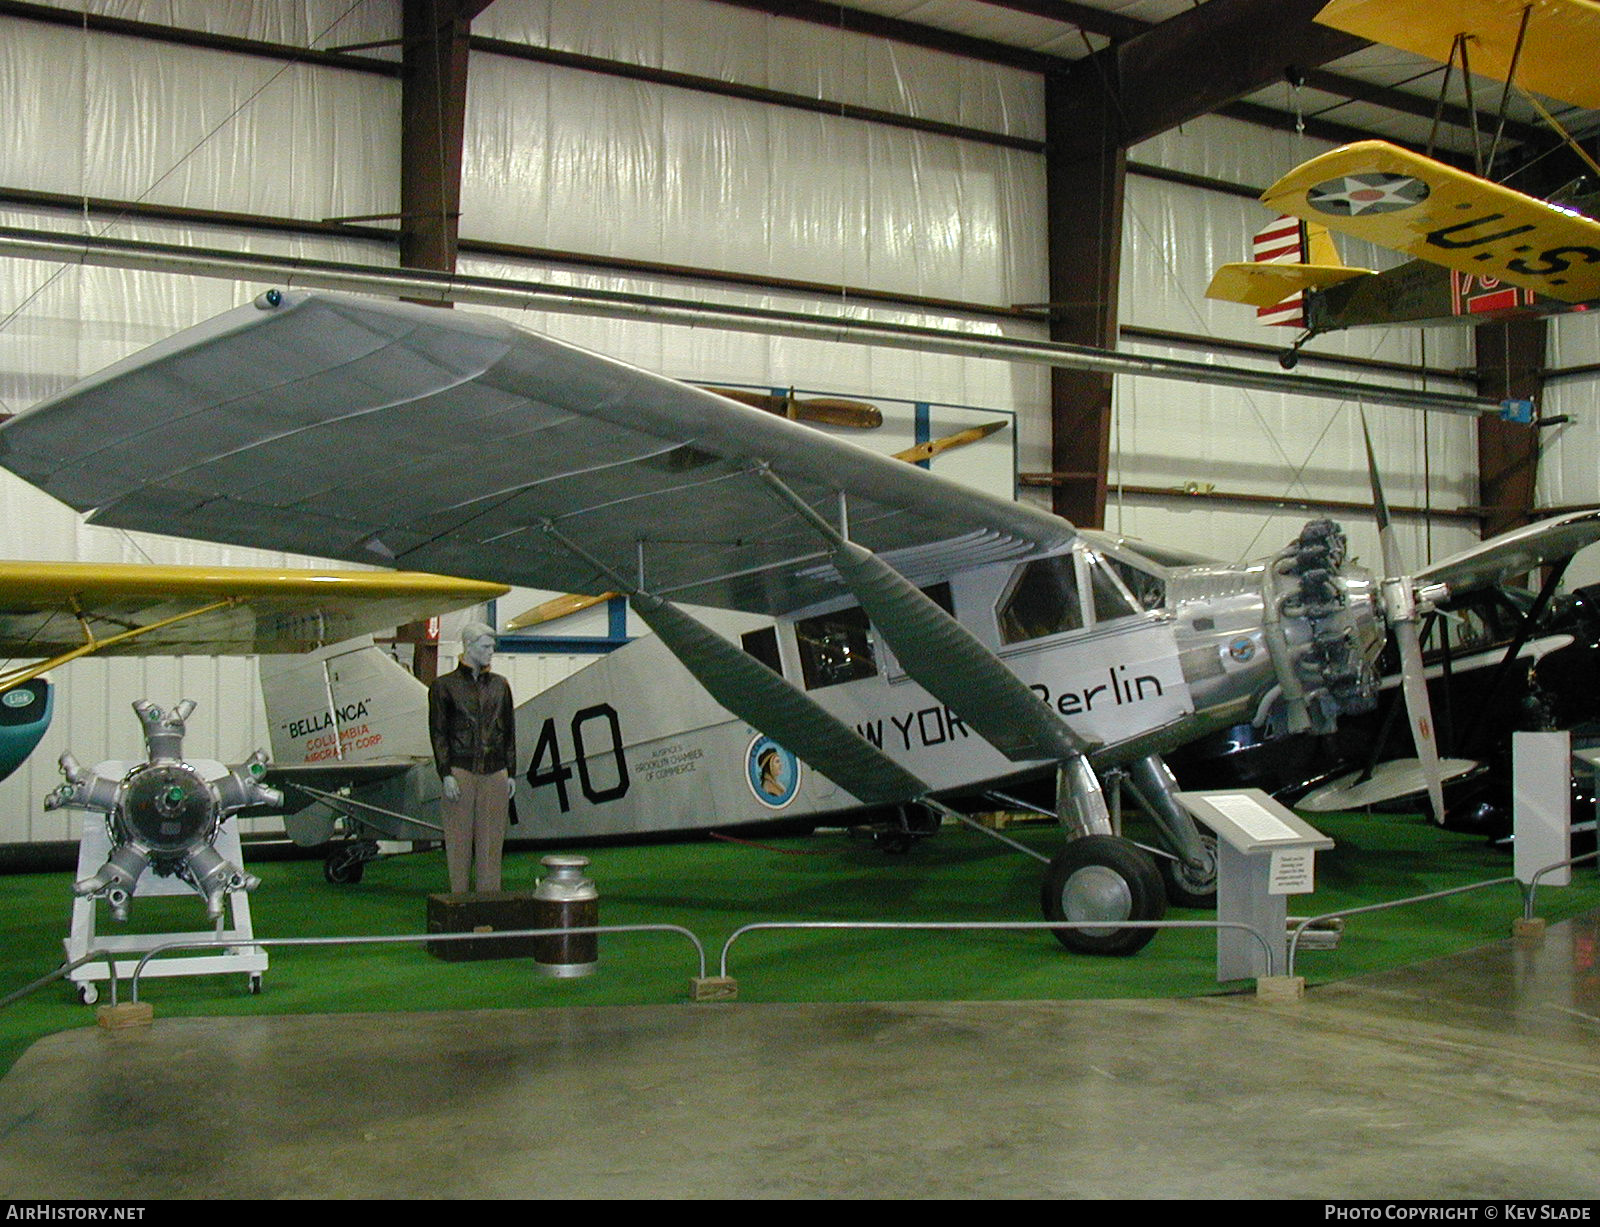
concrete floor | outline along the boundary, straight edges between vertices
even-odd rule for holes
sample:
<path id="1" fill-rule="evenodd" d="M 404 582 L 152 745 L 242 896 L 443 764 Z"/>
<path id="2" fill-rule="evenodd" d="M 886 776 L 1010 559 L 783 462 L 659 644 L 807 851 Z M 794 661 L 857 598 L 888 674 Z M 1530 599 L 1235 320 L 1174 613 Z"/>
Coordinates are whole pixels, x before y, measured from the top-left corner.
<path id="1" fill-rule="evenodd" d="M 677 1006 L 231 1019 L 168 1019 L 129 1033 L 86 1027 L 40 1040 L 0 1083 L 0 1198 L 988 1197 L 1594 1198 L 1600 1195 L 1600 913 L 1552 927 L 1541 943 L 1503 941 L 1447 960 L 1312 990 L 1302 1001 L 1273 1005 L 1242 997 L 1168 1001 Z"/>

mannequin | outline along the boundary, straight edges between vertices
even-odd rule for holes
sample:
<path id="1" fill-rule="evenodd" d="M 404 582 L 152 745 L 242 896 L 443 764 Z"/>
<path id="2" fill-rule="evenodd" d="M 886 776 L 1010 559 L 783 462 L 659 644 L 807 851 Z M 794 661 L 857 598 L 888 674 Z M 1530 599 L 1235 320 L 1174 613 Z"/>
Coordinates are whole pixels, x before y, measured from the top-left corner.
<path id="1" fill-rule="evenodd" d="M 467 893 L 475 876 L 478 892 L 501 890 L 501 856 L 507 823 L 509 800 L 515 789 L 515 713 L 508 681 L 489 669 L 496 643 L 494 630 L 483 622 L 470 622 L 462 628 L 460 664 L 429 686 L 429 725 L 435 763 L 442 781 L 442 814 L 451 893 Z"/>

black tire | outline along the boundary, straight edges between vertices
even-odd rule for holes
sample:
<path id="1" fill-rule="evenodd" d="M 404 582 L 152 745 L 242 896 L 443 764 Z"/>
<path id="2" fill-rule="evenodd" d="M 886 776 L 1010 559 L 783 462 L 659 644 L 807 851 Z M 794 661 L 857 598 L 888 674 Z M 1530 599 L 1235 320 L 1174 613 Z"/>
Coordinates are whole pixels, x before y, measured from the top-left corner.
<path id="1" fill-rule="evenodd" d="M 324 864 L 324 873 L 326 881 L 335 885 L 352 885 L 361 883 L 364 873 L 364 861 L 342 850 L 329 855 Z"/>
<path id="2" fill-rule="evenodd" d="M 1071 841 L 1051 860 L 1041 891 L 1041 903 L 1046 919 L 1078 921 L 1159 920 L 1165 915 L 1166 901 L 1161 875 L 1150 856 L 1127 840 L 1110 835 L 1089 835 Z M 1068 949 L 1080 953 L 1127 956 L 1143 948 L 1155 936 L 1154 928 L 1116 928 L 1109 925 L 1105 928 L 1054 930 L 1056 938 Z"/>
<path id="3" fill-rule="evenodd" d="M 1212 861 L 1212 872 L 1209 879 L 1203 879 L 1192 869 L 1181 861 L 1160 858 L 1157 863 L 1168 905 L 1175 907 L 1215 910 L 1217 902 L 1216 859 L 1216 839 L 1212 835 L 1202 834 L 1201 839 L 1211 853 Z"/>

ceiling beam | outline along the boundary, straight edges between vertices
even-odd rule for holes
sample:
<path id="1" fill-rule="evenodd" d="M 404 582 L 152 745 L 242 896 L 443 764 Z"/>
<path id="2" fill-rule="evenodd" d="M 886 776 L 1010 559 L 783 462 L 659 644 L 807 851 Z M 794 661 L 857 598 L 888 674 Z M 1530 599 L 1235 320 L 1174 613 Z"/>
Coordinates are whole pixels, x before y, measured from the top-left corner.
<path id="1" fill-rule="evenodd" d="M 844 30 L 1043 74 L 1059 70 L 1072 61 L 996 41 L 979 38 L 819 0 L 716 0 L 732 7 Z"/>
<path id="2" fill-rule="evenodd" d="M 1213 0 L 1073 64 L 1069 70 L 1046 78 L 1047 231 L 1052 341 L 1114 348 L 1119 335 L 1118 300 L 1128 146 L 1226 105 L 1282 76 L 1285 64 L 1315 65 L 1365 44 L 1310 21 L 1325 0 Z M 1104 524 L 1113 399 L 1113 379 L 1100 371 L 1053 370 L 1051 388 L 1052 468 L 1081 476 L 1052 489 L 1052 509 L 1077 524 L 1096 527 Z"/>
<path id="3" fill-rule="evenodd" d="M 1115 41 L 1130 39 L 1151 29 L 1158 23 L 1062 0 L 978 0 L 985 4 L 1069 24 Z M 1372 83 L 1322 69 L 1301 65 L 1307 86 L 1354 101 L 1380 106 L 1414 117 L 1432 120 L 1436 105 L 1435 100 L 1394 88 Z M 1518 121 L 1508 121 L 1504 132 L 1511 139 L 1547 149 L 1559 141 L 1555 134 L 1537 125 Z M 1472 128 L 1472 112 L 1462 104 L 1446 103 L 1441 114 L 1441 121 L 1466 130 Z M 1489 112 L 1478 112 L 1478 128 L 1491 132 L 1499 117 Z M 1371 134 L 1363 133 L 1357 136 L 1335 135 L 1329 139 L 1360 139 Z"/>
<path id="4" fill-rule="evenodd" d="M 1312 22 L 1326 0 L 1212 0 L 1072 65 L 1069 73 L 1070 91 L 1084 101 L 1086 120 L 1108 106 L 1114 129 L 1102 135 L 1086 122 L 1069 141 L 1089 151 L 1108 138 L 1124 148 L 1234 102 L 1283 78 L 1287 65 L 1310 69 L 1369 45 L 1363 40 Z"/>

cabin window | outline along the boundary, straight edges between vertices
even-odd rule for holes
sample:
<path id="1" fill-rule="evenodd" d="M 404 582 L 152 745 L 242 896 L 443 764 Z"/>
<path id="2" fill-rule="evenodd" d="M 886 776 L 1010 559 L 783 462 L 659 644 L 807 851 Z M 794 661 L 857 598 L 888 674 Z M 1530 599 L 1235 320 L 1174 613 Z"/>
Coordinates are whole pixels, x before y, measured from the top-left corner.
<path id="1" fill-rule="evenodd" d="M 1158 576 L 1136 568 L 1116 557 L 1108 557 L 1104 560 L 1116 573 L 1140 608 L 1147 611 L 1161 609 L 1165 604 L 1165 581 Z"/>
<path id="2" fill-rule="evenodd" d="M 741 638 L 741 646 L 746 653 L 781 676 L 783 672 L 776 631 L 775 627 L 769 626 L 745 633 Z"/>
<path id="3" fill-rule="evenodd" d="M 1134 615 L 1141 612 L 1104 559 L 1090 553 L 1086 557 L 1088 563 L 1095 623 L 1099 624 Z"/>
<path id="4" fill-rule="evenodd" d="M 868 618 L 860 607 L 849 608 L 796 621 L 795 628 L 805 687 L 811 690 L 876 676 L 878 672 Z"/>
<path id="5" fill-rule="evenodd" d="M 1074 552 L 1053 557 L 1036 560 L 1023 565 L 1001 605 L 998 619 L 1002 643 L 1009 645 L 1082 628 L 1083 620 Z"/>

